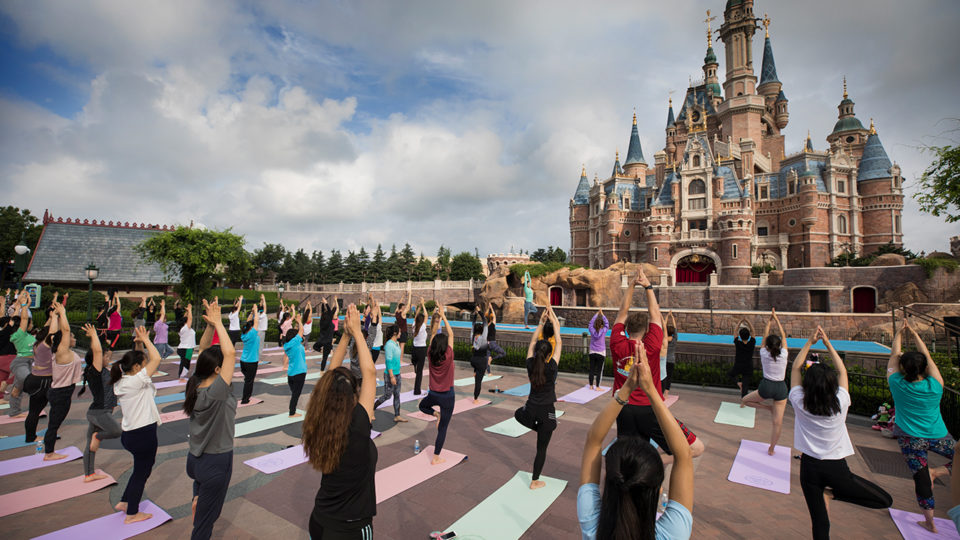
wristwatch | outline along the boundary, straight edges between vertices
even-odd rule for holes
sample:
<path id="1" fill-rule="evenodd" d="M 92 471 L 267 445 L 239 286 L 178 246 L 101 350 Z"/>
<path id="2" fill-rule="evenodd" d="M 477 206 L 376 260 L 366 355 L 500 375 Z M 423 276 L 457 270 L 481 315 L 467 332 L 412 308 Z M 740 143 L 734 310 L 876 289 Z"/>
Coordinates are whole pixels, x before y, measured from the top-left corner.
<path id="1" fill-rule="evenodd" d="M 653 288 L 652 284 L 650 285 L 644 286 L 643 288 L 647 290 L 652 290 Z"/>
<path id="2" fill-rule="evenodd" d="M 616 393 L 615 392 L 614 397 L 615 401 L 622 406 L 626 406 L 628 402 L 620 398 L 618 394 Z"/>

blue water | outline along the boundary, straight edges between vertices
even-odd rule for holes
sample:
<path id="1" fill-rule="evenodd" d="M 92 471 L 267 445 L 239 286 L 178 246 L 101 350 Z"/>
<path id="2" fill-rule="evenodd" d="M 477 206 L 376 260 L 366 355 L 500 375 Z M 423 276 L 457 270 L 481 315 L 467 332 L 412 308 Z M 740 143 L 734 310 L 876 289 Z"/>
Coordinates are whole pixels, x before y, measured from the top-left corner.
<path id="1" fill-rule="evenodd" d="M 875 342 L 867 341 L 833 340 L 832 344 L 838 352 L 853 352 L 879 354 L 890 354 L 890 348 Z M 697 333 L 687 333 L 679 332 L 678 337 L 679 342 L 732 345 L 734 337 L 729 334 L 713 335 Z M 496 328 L 501 331 L 524 332 L 532 332 L 535 326 L 525 329 L 523 325 L 498 323 Z M 562 327 L 560 334 L 566 336 L 575 336 L 580 337 L 586 333 L 586 329 L 577 327 Z M 807 340 L 802 338 L 787 338 L 787 348 L 798 350 L 803 347 Z M 471 328 L 471 321 L 449 320 L 451 327 L 458 328 Z M 815 351 L 827 351 L 826 347 L 821 340 L 810 348 Z M 396 318 L 383 316 L 384 323 L 393 323 Z M 408 323 L 412 328 L 413 320 L 408 318 Z M 758 343 L 763 341 L 758 337 Z M 610 336 L 609 330 L 606 336 Z"/>

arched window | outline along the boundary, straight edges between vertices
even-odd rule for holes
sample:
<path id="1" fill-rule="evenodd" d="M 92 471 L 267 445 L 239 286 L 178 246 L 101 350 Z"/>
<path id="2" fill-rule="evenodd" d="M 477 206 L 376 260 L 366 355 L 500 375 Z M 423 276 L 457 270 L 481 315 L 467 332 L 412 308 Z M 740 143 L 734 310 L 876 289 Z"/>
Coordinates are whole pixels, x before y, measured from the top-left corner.
<path id="1" fill-rule="evenodd" d="M 693 158 L 693 167 L 699 167 L 701 163 L 700 157 L 699 155 L 695 155 Z"/>
<path id="2" fill-rule="evenodd" d="M 599 245 L 600 243 L 600 233 L 598 230 L 596 233 L 596 244 Z"/>
<path id="3" fill-rule="evenodd" d="M 847 234 L 847 221 L 846 217 L 841 215 L 838 219 L 838 232 L 841 234 Z"/>
<path id="4" fill-rule="evenodd" d="M 698 195 L 706 193 L 705 183 L 700 179 L 692 180 L 689 186 L 688 191 L 689 195 Z M 699 156 L 695 156 L 695 160 L 697 160 Z"/>

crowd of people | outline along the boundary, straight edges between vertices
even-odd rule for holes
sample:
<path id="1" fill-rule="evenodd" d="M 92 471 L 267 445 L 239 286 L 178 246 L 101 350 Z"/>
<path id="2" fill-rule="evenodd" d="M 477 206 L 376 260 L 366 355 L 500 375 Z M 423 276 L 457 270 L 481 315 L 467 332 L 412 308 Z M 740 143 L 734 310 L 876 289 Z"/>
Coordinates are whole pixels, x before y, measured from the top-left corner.
<path id="1" fill-rule="evenodd" d="M 125 524 L 151 518 L 139 506 L 157 456 L 160 417 L 153 378 L 163 360 L 175 353 L 169 342 L 170 326 L 178 333 L 179 377 L 186 383 L 182 409 L 189 418 L 189 446 L 185 471 L 192 480 L 193 538 L 209 538 L 222 509 L 232 475 L 235 418 L 238 405 L 250 403 L 266 339 L 269 317 L 264 296 L 245 311 L 242 297 L 222 310 L 217 298 L 202 301 L 203 331 L 197 341 L 192 304 L 174 303 L 174 322 L 168 322 L 166 301 L 143 300 L 133 312 L 133 347 L 114 360 L 122 327 L 120 296 L 111 294 L 98 313 L 96 325 L 71 326 L 63 300 L 55 294 L 42 325 L 34 326 L 26 291 L 0 301 L 0 397 L 9 403 L 9 416 L 24 416 L 25 442 L 42 441 L 44 461 L 66 458 L 56 452 L 58 431 L 70 409 L 77 385 L 91 394 L 83 453 L 84 482 L 105 478 L 94 465 L 102 441 L 118 438 L 134 462 L 117 510 L 126 513 Z M 394 422 L 407 422 L 401 415 L 401 364 L 409 338 L 418 411 L 437 418 L 431 465 L 439 465 L 455 406 L 453 329 L 441 304 L 429 312 L 422 298 L 414 307 L 409 296 L 397 306 L 392 324 L 386 326 L 380 304 L 371 294 L 362 312 L 352 303 L 341 310 L 338 299 L 322 299 L 316 310 L 308 301 L 300 307 L 281 303 L 276 317 L 290 397 L 288 411 L 290 418 L 302 416 L 298 406 L 308 370 L 306 352 L 313 324 L 317 324 L 321 374 L 303 415 L 302 444 L 309 463 L 323 474 L 308 523 L 311 538 L 373 538 L 378 450 L 370 438 L 375 409 L 392 399 Z M 601 385 L 609 335 L 613 394 L 591 424 L 583 449 L 576 510 L 583 539 L 689 538 L 692 532 L 694 491 L 693 459 L 705 452 L 704 442 L 667 407 L 680 331 L 673 313 L 662 314 L 653 286 L 641 269 L 626 289 L 612 327 L 601 309 L 589 321 L 588 387 L 596 393 L 612 391 Z M 729 375 L 740 388 L 741 406 L 770 410 L 772 422 L 768 454 L 775 455 L 788 400 L 794 409 L 794 448 L 799 451 L 801 488 L 810 515 L 813 538 L 829 538 L 831 499 L 877 509 L 890 508 L 893 499 L 883 488 L 851 472 L 845 460 L 855 453 L 845 423 L 851 400 L 846 367 L 824 330 L 819 327 L 790 362 L 785 330 L 775 310 L 771 310 L 759 351 L 762 378 L 758 388 L 750 391 L 757 340 L 748 324 L 734 331 L 735 360 Z M 903 320 L 895 335 L 887 372 L 897 411 L 894 434 L 913 477 L 923 527 L 935 533 L 933 482 L 952 473 L 951 466 L 931 468 L 926 459 L 931 451 L 952 460 L 955 446 L 939 412 L 944 380 L 910 320 Z M 531 386 L 525 403 L 513 413 L 516 422 L 536 433 L 530 490 L 546 487 L 542 476 L 551 439 L 557 428 L 556 389 L 563 349 L 560 321 L 550 306 L 535 308 L 531 295 L 525 299 L 524 318 L 541 311 L 526 351 L 526 372 Z M 476 307 L 470 331 L 475 404 L 492 362 L 506 353 L 496 342 L 497 320 L 492 307 Z M 75 352 L 74 326 L 90 341 L 84 358 Z M 383 393 L 377 398 L 376 360 L 384 355 Z M 231 384 L 237 362 L 244 380 L 238 401 Z M 642 287 L 646 310 L 631 310 L 636 287 Z M 38 417 L 49 407 L 47 428 L 41 439 L 37 433 Z M 809 352 L 819 339 L 829 352 L 820 359 Z M 603 441 L 616 423 L 616 440 L 603 452 Z M 904 335 L 910 336 L 917 350 L 901 352 Z M 960 505 L 948 512 L 960 529 Z M 953 504 L 960 504 L 960 482 L 955 482 Z M 118 405 L 122 416 L 119 424 L 112 414 Z M 422 392 L 424 366 L 427 370 L 427 390 Z M 668 490 L 662 492 L 669 464 Z M 412 307 L 412 332 L 406 320 Z M 242 344 L 239 361 L 235 345 Z"/>

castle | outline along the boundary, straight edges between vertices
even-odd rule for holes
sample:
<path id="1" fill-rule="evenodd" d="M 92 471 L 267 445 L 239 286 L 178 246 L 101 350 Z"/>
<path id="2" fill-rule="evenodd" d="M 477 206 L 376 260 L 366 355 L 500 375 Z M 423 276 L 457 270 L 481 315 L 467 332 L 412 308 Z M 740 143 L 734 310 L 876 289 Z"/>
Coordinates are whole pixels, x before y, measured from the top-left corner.
<path id="1" fill-rule="evenodd" d="M 838 119 L 827 139 L 829 149 L 816 150 L 808 133 L 802 151 L 785 156 L 783 132 L 789 121 L 788 100 L 778 78 L 769 31 L 770 18 L 755 18 L 752 0 L 727 0 L 718 37 L 724 44 L 725 79 L 720 87 L 718 58 L 712 46 L 711 17 L 707 11 L 707 48 L 703 66 L 703 80 L 691 83 L 676 116 L 670 99 L 663 150 L 656 152 L 652 169 L 644 159 L 635 116 L 624 163 L 617 152 L 611 176 L 589 182 L 584 168 L 570 206 L 571 262 L 593 268 L 604 268 L 619 261 L 646 262 L 658 267 L 671 283 L 707 283 L 715 271 L 718 284 L 747 284 L 754 265 L 777 269 L 823 266 L 842 253 L 866 254 L 888 243 L 901 245 L 902 180 L 899 167 L 889 160 L 871 119 L 869 129 L 857 117 L 844 80 Z M 753 36 L 762 23 L 766 31 L 759 82 L 753 70 Z"/>

